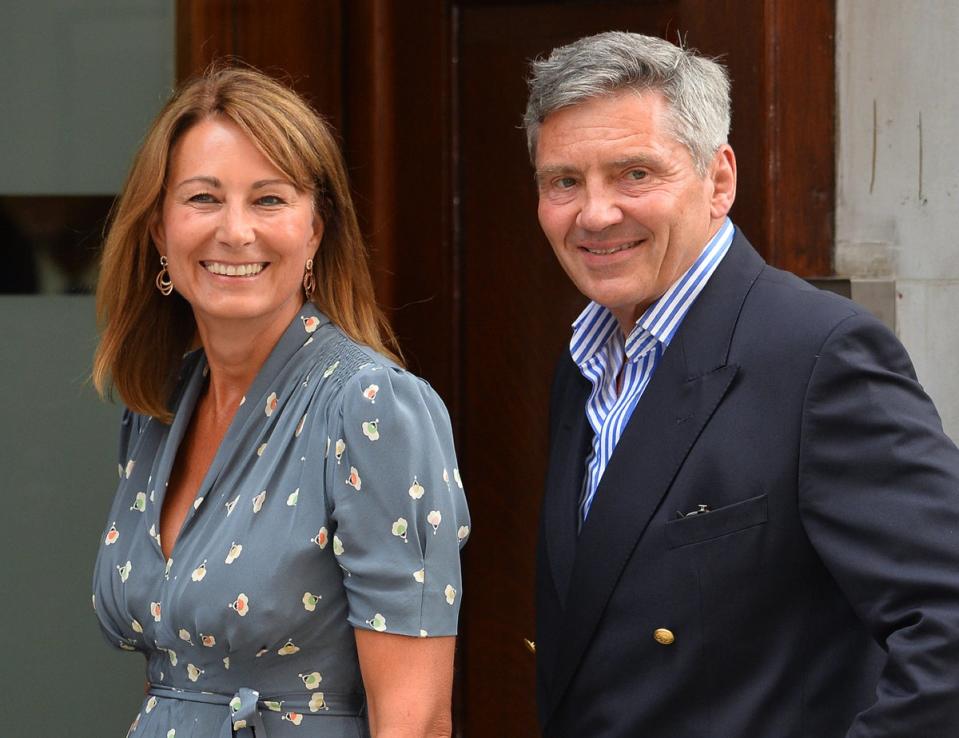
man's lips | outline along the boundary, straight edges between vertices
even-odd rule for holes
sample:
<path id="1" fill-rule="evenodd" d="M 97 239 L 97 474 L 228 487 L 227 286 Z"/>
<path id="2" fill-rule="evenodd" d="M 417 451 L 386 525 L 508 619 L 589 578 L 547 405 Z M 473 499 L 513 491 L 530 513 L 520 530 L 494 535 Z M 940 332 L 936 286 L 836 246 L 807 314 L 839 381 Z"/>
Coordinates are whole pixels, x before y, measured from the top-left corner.
<path id="1" fill-rule="evenodd" d="M 581 243 L 577 247 L 591 254 L 600 256 L 613 254 L 634 248 L 642 243 L 644 239 L 621 242 L 616 244 L 604 243 Z"/>

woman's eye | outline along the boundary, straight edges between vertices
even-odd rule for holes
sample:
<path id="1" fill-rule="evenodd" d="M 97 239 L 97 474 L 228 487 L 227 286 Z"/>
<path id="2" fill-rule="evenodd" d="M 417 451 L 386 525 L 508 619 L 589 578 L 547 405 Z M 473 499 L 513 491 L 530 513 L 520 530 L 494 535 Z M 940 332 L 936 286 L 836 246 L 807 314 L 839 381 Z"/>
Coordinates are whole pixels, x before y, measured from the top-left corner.
<path id="1" fill-rule="evenodd" d="M 205 204 L 206 203 L 212 203 L 216 201 L 212 195 L 208 193 L 197 193 L 189 198 L 189 202 Z"/>
<path id="2" fill-rule="evenodd" d="M 281 198 L 277 196 L 271 195 L 268 195 L 261 197 L 257 200 L 257 204 L 268 206 L 275 206 L 284 204 L 285 201 Z"/>

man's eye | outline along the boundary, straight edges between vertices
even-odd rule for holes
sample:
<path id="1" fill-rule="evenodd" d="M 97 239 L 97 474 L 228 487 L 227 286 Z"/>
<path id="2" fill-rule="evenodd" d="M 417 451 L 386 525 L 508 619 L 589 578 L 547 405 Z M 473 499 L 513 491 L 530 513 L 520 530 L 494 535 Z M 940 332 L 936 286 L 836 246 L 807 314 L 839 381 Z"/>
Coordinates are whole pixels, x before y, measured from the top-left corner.
<path id="1" fill-rule="evenodd" d="M 647 177 L 647 173 L 643 170 L 630 170 L 626 175 L 628 179 L 635 181 L 641 180 Z"/>
<path id="2" fill-rule="evenodd" d="M 556 186 L 561 189 L 568 189 L 576 185 L 576 181 L 573 177 L 563 177 L 556 180 Z"/>

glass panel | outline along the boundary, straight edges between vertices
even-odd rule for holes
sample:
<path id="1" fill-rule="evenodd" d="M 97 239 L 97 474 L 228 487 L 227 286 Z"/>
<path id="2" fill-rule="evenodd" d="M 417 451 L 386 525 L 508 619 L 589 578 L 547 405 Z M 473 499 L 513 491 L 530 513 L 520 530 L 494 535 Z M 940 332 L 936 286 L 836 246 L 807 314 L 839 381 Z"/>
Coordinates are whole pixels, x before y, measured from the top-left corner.
<path id="1" fill-rule="evenodd" d="M 149 123 L 167 97 L 174 83 L 174 3 L 167 0 L 35 0 L 6 4 L 0 16 L 0 44 L 8 63 L 0 66 L 0 99 L 4 100 L 3 135 L 0 139 L 0 246 L 10 266 L 0 278 L 0 293 L 80 294 L 90 292 L 95 284 L 97 256 L 103 227 L 115 193 L 121 188 L 132 156 Z"/>

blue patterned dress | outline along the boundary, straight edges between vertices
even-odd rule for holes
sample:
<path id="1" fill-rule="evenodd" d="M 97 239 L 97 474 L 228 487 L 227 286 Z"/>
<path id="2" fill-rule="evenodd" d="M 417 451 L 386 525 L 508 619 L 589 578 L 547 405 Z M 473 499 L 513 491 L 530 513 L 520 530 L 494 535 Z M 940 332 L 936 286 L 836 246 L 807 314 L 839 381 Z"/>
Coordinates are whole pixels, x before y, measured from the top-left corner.
<path id="1" fill-rule="evenodd" d="M 369 736 L 353 628 L 419 637 L 455 635 L 462 589 L 458 552 L 469 534 L 469 520 L 445 406 L 428 384 L 347 337 L 309 303 L 278 342 L 244 398 L 185 519 L 170 559 L 163 557 L 158 531 L 164 493 L 178 449 L 209 371 L 202 350 L 186 357 L 171 426 L 127 411 L 122 424 L 118 490 L 99 549 L 94 578 L 94 606 L 103 631 L 112 645 L 145 654 L 150 689 L 128 734 L 140 738 L 225 738 L 255 734 L 257 738 Z"/>

